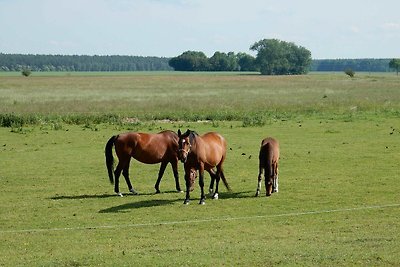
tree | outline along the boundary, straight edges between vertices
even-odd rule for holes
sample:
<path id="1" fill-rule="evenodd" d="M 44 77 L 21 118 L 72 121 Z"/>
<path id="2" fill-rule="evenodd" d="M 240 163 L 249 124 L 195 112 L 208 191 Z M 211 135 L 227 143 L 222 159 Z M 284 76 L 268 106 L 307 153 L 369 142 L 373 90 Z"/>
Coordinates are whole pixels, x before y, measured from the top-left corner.
<path id="1" fill-rule="evenodd" d="M 348 68 L 344 70 L 344 73 L 350 77 L 353 78 L 355 76 L 355 72 L 350 68 Z"/>
<path id="2" fill-rule="evenodd" d="M 216 51 L 214 54 L 209 60 L 210 68 L 210 70 L 215 71 L 235 71 L 239 69 L 238 62 L 237 58 L 233 52 L 229 52 L 228 54 L 221 52 Z"/>
<path id="3" fill-rule="evenodd" d="M 256 59 L 252 56 L 248 54 L 244 53 L 238 53 L 237 55 L 238 63 L 240 71 L 256 71 L 258 70 L 255 62 Z"/>
<path id="4" fill-rule="evenodd" d="M 311 52 L 305 48 L 297 46 L 293 43 L 277 40 L 279 39 L 264 39 L 258 42 L 257 42 L 250 47 L 250 50 L 257 51 L 256 63 L 260 70 L 261 74 L 268 75 L 302 74 L 304 74 L 308 72 L 311 62 Z"/>
<path id="5" fill-rule="evenodd" d="M 171 58 L 169 61 L 169 65 L 173 68 L 178 71 L 205 71 L 209 70 L 209 62 L 207 57 L 203 52 L 193 51 L 187 51 L 177 57 Z"/>
<path id="6" fill-rule="evenodd" d="M 22 75 L 26 77 L 30 76 L 31 74 L 31 70 L 28 68 L 23 68 L 21 72 Z"/>
<path id="7" fill-rule="evenodd" d="M 392 69 L 396 70 L 397 75 L 399 74 L 400 66 L 400 59 L 392 59 L 389 63 L 389 68 Z"/>

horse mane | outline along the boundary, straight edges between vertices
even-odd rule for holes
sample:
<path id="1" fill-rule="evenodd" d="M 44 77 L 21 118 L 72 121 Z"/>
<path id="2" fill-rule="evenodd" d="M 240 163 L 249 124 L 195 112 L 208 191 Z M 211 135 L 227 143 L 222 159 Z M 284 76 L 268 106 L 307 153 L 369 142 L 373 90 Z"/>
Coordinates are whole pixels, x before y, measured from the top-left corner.
<path id="1" fill-rule="evenodd" d="M 187 129 L 187 130 L 184 134 L 184 136 L 188 136 L 189 138 L 189 140 L 191 144 L 195 144 L 196 142 L 195 137 L 199 135 L 198 134 L 196 131 L 194 131 Z"/>

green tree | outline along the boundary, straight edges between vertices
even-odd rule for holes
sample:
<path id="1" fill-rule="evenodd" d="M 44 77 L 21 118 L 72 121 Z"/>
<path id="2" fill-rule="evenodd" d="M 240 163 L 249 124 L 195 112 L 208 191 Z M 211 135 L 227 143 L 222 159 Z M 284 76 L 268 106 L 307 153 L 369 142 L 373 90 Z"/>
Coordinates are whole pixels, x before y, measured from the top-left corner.
<path id="1" fill-rule="evenodd" d="M 256 64 L 259 67 L 261 74 L 268 75 L 302 74 L 304 74 L 308 72 L 311 62 L 311 52 L 305 48 L 297 46 L 293 43 L 283 41 L 276 39 L 264 39 L 258 42 L 257 42 L 250 47 L 250 50 L 257 51 Z"/>
<path id="2" fill-rule="evenodd" d="M 207 57 L 203 52 L 193 51 L 187 51 L 182 54 L 169 60 L 169 65 L 177 71 L 205 71 L 209 70 L 209 61 Z"/>
<path id="3" fill-rule="evenodd" d="M 228 53 L 228 54 L 221 52 L 216 51 L 214 54 L 209 60 L 210 68 L 210 70 L 215 71 L 235 71 L 239 69 L 238 62 L 237 58 L 233 51 Z"/>
<path id="4" fill-rule="evenodd" d="M 255 62 L 256 58 L 248 54 L 242 52 L 237 54 L 238 63 L 240 71 L 256 71 L 258 70 Z"/>
<path id="5" fill-rule="evenodd" d="M 400 59 L 392 59 L 389 63 L 389 68 L 392 69 L 396 70 L 397 75 L 399 74 L 400 66 Z"/>
<path id="6" fill-rule="evenodd" d="M 23 68 L 21 72 L 22 75 L 26 77 L 30 76 L 31 74 L 31 70 L 28 68 Z"/>

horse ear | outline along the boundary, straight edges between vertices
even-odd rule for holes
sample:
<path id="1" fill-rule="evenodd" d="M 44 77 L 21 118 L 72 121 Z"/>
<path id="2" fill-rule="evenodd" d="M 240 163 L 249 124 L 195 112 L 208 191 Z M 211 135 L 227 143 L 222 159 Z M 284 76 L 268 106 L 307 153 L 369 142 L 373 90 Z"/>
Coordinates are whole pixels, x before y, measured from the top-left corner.
<path id="1" fill-rule="evenodd" d="M 178 136 L 181 136 L 181 132 L 179 128 L 178 131 Z"/>

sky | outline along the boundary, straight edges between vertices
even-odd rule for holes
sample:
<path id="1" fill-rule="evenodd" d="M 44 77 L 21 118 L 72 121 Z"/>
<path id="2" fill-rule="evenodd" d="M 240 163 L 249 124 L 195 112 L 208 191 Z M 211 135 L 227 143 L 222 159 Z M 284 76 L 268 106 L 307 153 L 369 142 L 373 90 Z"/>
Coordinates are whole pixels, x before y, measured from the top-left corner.
<path id="1" fill-rule="evenodd" d="M 117 55 L 175 57 L 188 50 L 204 52 L 209 58 L 216 52 L 242 52 L 255 55 L 249 48 L 252 44 L 263 39 L 277 39 L 294 43 L 310 50 L 313 59 L 362 58 L 400 58 L 400 0 L 394 0 L 274 0 L 111 0 L 0 0 L 0 53 L 83 55 Z"/>

